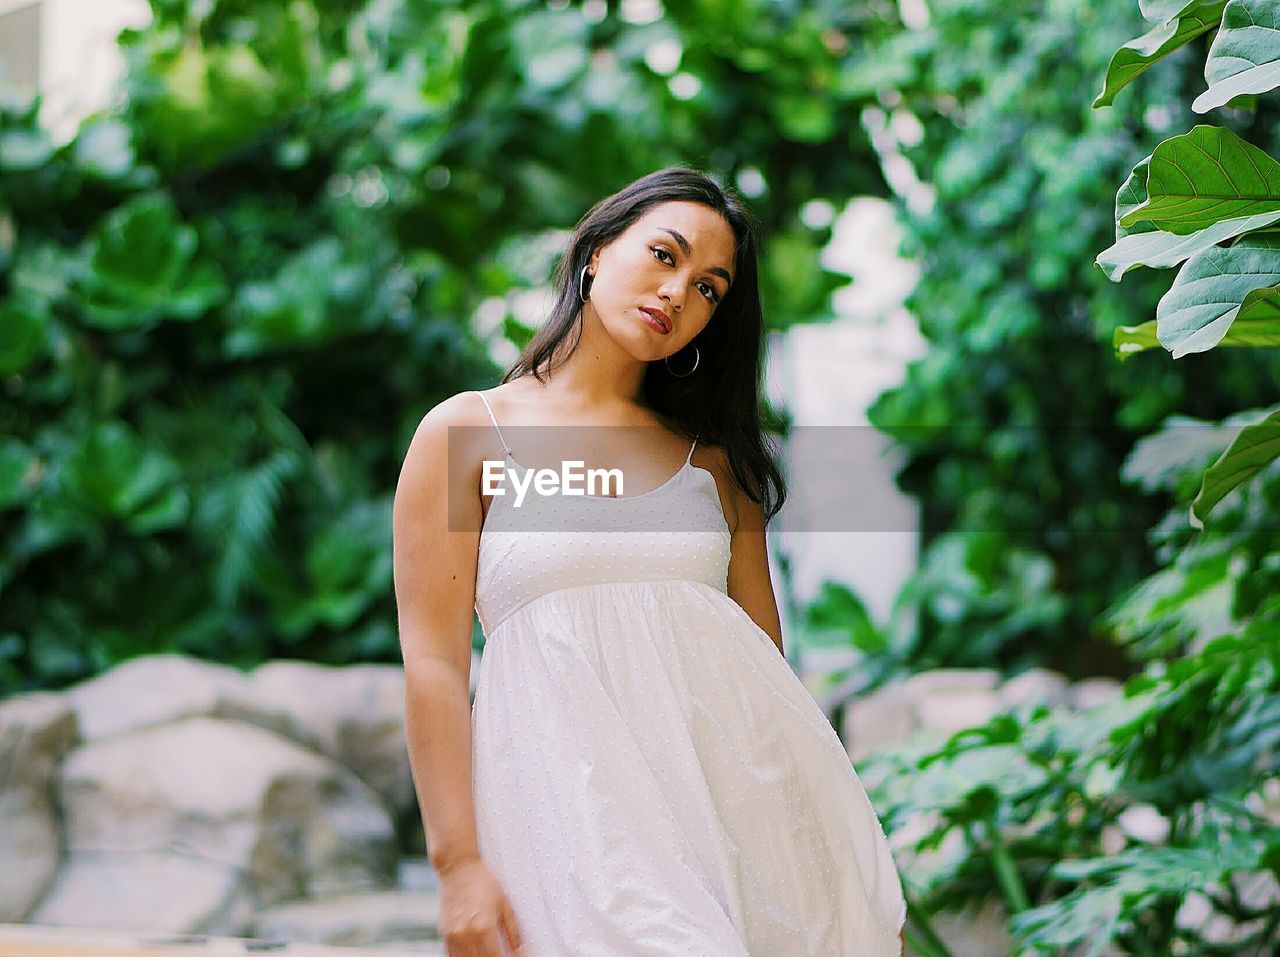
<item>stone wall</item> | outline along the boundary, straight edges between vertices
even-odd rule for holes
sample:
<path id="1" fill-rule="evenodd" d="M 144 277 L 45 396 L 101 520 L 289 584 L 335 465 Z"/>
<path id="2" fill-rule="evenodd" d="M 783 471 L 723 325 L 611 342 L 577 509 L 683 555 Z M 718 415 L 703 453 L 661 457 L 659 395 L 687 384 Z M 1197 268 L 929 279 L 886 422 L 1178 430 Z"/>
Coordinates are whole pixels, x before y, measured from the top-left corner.
<path id="1" fill-rule="evenodd" d="M 249 673 L 176 655 L 140 657 L 65 692 L 20 695 L 0 705 L 0 921 L 120 930 L 272 937 L 316 944 L 391 945 L 440 954 L 434 875 L 426 861 L 403 729 L 403 672 L 396 666 L 331 667 L 299 662 L 270 662 Z M 1114 682 L 1068 683 L 1050 672 L 1030 672 L 1003 684 L 989 671 L 924 672 L 850 704 L 841 731 L 853 760 L 914 735 L 942 735 L 986 719 L 1002 708 L 1032 699 L 1064 707 L 1083 707 L 1117 691 Z M 958 956 L 999 953 L 1001 916 L 995 912 L 950 928 Z"/>

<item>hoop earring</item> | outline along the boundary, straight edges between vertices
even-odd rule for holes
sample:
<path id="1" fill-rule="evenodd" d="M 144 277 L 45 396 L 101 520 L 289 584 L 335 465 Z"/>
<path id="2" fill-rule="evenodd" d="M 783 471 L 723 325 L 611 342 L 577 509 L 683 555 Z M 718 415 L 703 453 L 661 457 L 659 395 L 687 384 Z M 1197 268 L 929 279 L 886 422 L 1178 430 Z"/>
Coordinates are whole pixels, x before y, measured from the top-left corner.
<path id="1" fill-rule="evenodd" d="M 585 264 L 580 275 L 579 286 L 580 300 L 585 304 L 588 300 L 588 294 L 584 292 L 583 287 L 587 274 L 589 264 Z"/>
<path id="2" fill-rule="evenodd" d="M 687 373 L 679 374 L 672 372 L 669 363 L 669 355 L 664 361 L 667 367 L 668 371 L 672 376 L 682 378 L 691 375 L 696 369 L 700 360 L 700 351 L 695 344 L 695 361 L 692 368 Z"/>

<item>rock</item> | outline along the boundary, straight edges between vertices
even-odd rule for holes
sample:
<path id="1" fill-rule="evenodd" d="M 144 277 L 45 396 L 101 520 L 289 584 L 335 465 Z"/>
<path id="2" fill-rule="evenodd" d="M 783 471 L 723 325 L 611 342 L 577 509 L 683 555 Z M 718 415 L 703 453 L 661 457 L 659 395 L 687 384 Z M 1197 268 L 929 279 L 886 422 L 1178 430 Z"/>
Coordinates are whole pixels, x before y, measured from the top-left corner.
<path id="1" fill-rule="evenodd" d="M 61 845 L 54 801 L 55 768 L 65 752 L 76 743 L 78 732 L 75 712 L 64 694 L 39 692 L 15 697 L 0 704 L 0 858 L 5 864 L 0 870 L 0 922 L 16 922 L 24 920 L 52 882 L 58 865 Z"/>
<path id="2" fill-rule="evenodd" d="M 238 714 L 241 718 L 278 732 L 319 751 L 347 767 L 385 799 L 398 814 L 417 807 L 410 769 L 404 727 L 404 669 L 393 665 L 360 665 L 337 667 L 298 661 L 273 661 L 259 667 L 249 677 L 253 707 Z"/>
<path id="3" fill-rule="evenodd" d="M 201 935 L 194 940 L 181 943 L 161 943 L 169 934 L 162 932 L 135 932 L 97 928 L 90 929 L 24 924 L 2 924 L 0 928 L 0 954 L 8 956 L 17 954 L 50 957 L 124 957 L 144 957 L 149 954 L 165 957 L 188 953 L 193 957 L 225 957 L 257 953 L 288 955 L 292 957 L 371 957 L 369 950 L 357 951 L 347 948 L 291 943 L 284 949 L 252 947 L 257 942 L 240 937 Z M 378 946 L 371 951 L 379 957 L 445 957 L 444 951 L 410 946 Z"/>
<path id="4" fill-rule="evenodd" d="M 393 891 L 377 893 L 350 895 L 287 903 L 261 912 L 254 923 L 254 932 L 257 936 L 284 939 L 293 942 L 351 946 L 366 946 L 390 943 L 420 945 L 442 955 L 444 951 L 439 936 L 439 898 L 433 893 Z"/>
<path id="5" fill-rule="evenodd" d="M 897 744 L 909 738 L 917 728 L 917 722 L 910 695 L 902 683 L 888 685 L 865 697 L 851 699 L 844 710 L 842 738 L 853 762 L 857 763 L 877 750 Z"/>
<path id="6" fill-rule="evenodd" d="M 235 866 L 174 853 L 119 853 L 73 852 L 31 921 L 37 924 L 115 930 L 130 930 L 163 933 L 239 933 L 252 920 L 253 902 Z"/>
<path id="7" fill-rule="evenodd" d="M 82 740 L 92 741 L 144 727 L 161 724 L 190 716 L 235 714 L 242 709 L 241 700 L 249 696 L 248 683 L 244 674 L 233 668 L 180 655 L 165 653 L 133 658 L 94 678 L 79 684 L 67 692 L 78 714 Z"/>
<path id="8" fill-rule="evenodd" d="M 904 683 L 909 694 L 916 700 L 934 693 L 949 693 L 965 691 L 993 691 L 999 683 L 999 673 L 991 669 L 973 669 L 943 668 L 917 673 L 909 677 Z"/>
<path id="9" fill-rule="evenodd" d="M 1118 680 L 1102 677 L 1093 677 L 1076 682 L 1070 686 L 1068 694 L 1070 706 L 1078 710 L 1084 710 L 1108 702 L 1123 693 L 1123 686 Z"/>
<path id="10" fill-rule="evenodd" d="M 953 690 L 937 690 L 913 701 L 919 724 L 924 730 L 948 736 L 961 730 L 985 724 L 1001 710 L 999 699 L 994 691 L 964 688 Z"/>
<path id="11" fill-rule="evenodd" d="M 1002 710 L 1011 709 L 1025 705 L 1045 705 L 1051 708 L 1058 708 L 1068 705 L 1069 693 L 1068 682 L 1058 673 L 1042 668 L 1033 668 L 1019 674 L 1005 682 L 998 690 L 998 700 Z"/>
<path id="12" fill-rule="evenodd" d="M 438 892 L 439 886 L 438 875 L 427 856 L 402 856 L 398 862 L 397 877 L 397 889 L 404 891 Z"/>
<path id="13" fill-rule="evenodd" d="M 67 849 L 82 863 L 69 884 L 58 883 L 40 909 L 48 923 L 74 922 L 73 896 L 82 883 L 110 866 L 144 861 L 144 871 L 121 882 L 132 890 L 133 908 L 122 908 L 113 927 L 154 927 L 147 904 L 154 880 L 175 893 L 177 863 L 164 855 L 193 859 L 203 866 L 190 892 L 201 908 L 172 912 L 188 924 L 168 927 L 172 931 L 241 932 L 219 915 L 239 916 L 234 895 L 219 884 L 220 867 L 241 873 L 245 892 L 257 907 L 305 895 L 323 895 L 384 888 L 393 882 L 394 833 L 387 809 L 377 795 L 348 771 L 325 758 L 261 728 L 217 718 L 193 717 L 162 726 L 141 728 L 88 744 L 69 755 L 62 772 L 62 801 Z M 97 869 L 83 863 L 97 854 Z M 118 855 L 105 863 L 102 855 Z"/>
<path id="14" fill-rule="evenodd" d="M 946 945 L 951 957 L 988 957 L 1013 953 L 1010 936 L 1006 928 L 1006 916 L 1002 907 L 990 900 L 976 913 L 959 914 L 944 912 L 932 915 L 930 920 L 933 930 Z M 912 957 L 917 952 L 907 949 L 908 957 Z"/>

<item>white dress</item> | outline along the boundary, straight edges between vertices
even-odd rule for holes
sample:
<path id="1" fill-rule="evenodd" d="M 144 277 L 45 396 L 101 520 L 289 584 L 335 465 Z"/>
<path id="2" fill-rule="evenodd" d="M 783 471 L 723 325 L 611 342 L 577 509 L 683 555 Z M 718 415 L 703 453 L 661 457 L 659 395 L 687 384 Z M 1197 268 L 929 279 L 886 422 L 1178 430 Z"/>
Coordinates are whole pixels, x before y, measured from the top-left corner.
<path id="1" fill-rule="evenodd" d="M 479 853 L 509 895 L 527 957 L 897 957 L 905 907 L 899 876 L 880 824 L 834 728 L 767 635 L 727 593 L 730 534 L 711 472 L 691 464 L 692 448 L 682 468 L 662 485 L 644 494 L 607 498 L 529 495 L 515 508 L 513 490 L 493 498 L 479 541 L 475 604 L 485 636 L 472 712 L 473 782 Z M 509 467 L 522 468 L 514 459 L 486 400 Z"/>

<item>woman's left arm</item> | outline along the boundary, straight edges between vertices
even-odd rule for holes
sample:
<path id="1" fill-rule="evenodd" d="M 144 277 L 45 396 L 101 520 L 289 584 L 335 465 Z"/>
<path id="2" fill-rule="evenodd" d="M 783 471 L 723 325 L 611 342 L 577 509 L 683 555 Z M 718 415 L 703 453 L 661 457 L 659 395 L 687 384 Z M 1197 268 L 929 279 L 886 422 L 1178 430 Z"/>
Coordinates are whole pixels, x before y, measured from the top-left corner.
<path id="1" fill-rule="evenodd" d="M 772 640 L 785 657 L 780 619 L 770 574 L 767 551 L 764 510 L 761 504 L 752 500 L 739 489 L 735 503 L 736 521 L 732 529 L 731 556 L 728 571 L 728 593 Z"/>

